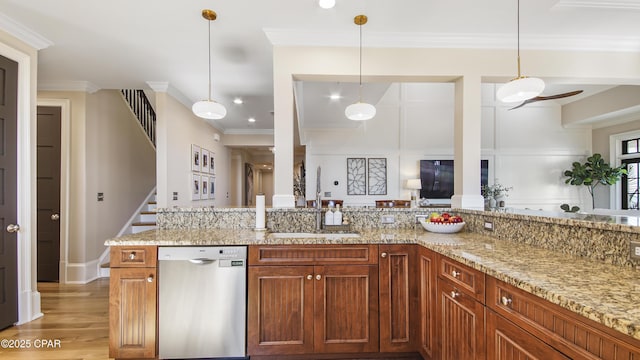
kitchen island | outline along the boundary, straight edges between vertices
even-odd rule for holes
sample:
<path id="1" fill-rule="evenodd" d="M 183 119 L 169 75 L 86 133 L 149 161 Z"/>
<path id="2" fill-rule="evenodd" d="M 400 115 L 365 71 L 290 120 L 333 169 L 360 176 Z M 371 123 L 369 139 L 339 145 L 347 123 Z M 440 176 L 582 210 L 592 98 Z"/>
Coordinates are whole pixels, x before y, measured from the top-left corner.
<path id="1" fill-rule="evenodd" d="M 446 306 L 447 302 L 464 295 L 463 283 L 455 284 L 456 276 L 448 280 L 446 272 L 470 274 L 476 277 L 483 287 L 470 294 L 477 298 L 471 305 L 476 306 L 482 314 L 487 313 L 487 331 L 503 325 L 503 318 L 515 317 L 507 325 L 517 324 L 516 331 L 524 330 L 535 339 L 530 344 L 541 339 L 543 344 L 572 357 L 616 359 L 621 355 L 609 357 L 608 353 L 640 352 L 640 279 L 634 266 L 626 266 L 524 243 L 467 230 L 456 234 L 433 234 L 412 225 L 393 228 L 358 228 L 359 237 L 321 236 L 290 237 L 282 238 L 271 232 L 261 232 L 248 229 L 199 228 L 161 229 L 108 240 L 106 244 L 115 248 L 140 246 L 247 245 L 251 248 L 314 245 L 318 246 L 373 245 L 389 250 L 396 246 L 409 246 L 423 259 L 409 264 L 409 283 L 421 288 L 421 298 L 425 296 L 425 258 L 431 259 L 430 271 L 437 276 L 430 279 L 431 291 L 449 286 L 446 281 L 452 280 L 456 288 L 447 293 L 421 300 L 422 306 L 410 307 L 415 313 L 408 318 L 424 320 L 425 310 L 430 313 L 433 328 L 413 323 L 422 332 L 403 349 L 413 349 L 426 358 L 440 358 L 446 355 L 445 350 L 432 352 L 428 349 L 423 351 L 419 345 L 428 329 L 431 336 L 442 331 L 442 323 L 434 315 L 443 316 L 432 309 L 424 309 L 425 302 L 430 306 Z M 487 333 L 487 354 L 495 354 L 494 344 L 500 344 L 502 340 L 491 341 Z M 473 214 L 462 211 L 462 215 L 472 220 Z M 635 229 L 624 233 L 636 237 Z M 249 297 L 249 310 L 254 299 Z M 529 308 L 519 308 L 523 303 Z M 484 346 L 474 351 L 484 351 Z M 484 330 L 484 314 L 481 319 Z"/>

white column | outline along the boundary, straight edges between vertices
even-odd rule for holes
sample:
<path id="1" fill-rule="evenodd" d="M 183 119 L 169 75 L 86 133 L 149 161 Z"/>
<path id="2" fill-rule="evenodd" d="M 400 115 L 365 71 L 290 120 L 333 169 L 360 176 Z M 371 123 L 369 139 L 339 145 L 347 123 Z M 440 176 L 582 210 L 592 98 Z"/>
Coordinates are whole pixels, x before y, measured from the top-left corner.
<path id="1" fill-rule="evenodd" d="M 454 140 L 454 195 L 451 200 L 453 208 L 484 209 L 484 200 L 480 193 L 481 171 L 480 163 L 481 159 L 481 78 L 477 75 L 466 75 L 456 81 L 455 86 Z"/>
<path id="2" fill-rule="evenodd" d="M 293 194 L 294 137 L 294 119 L 293 82 L 291 74 L 284 70 L 278 70 L 286 66 L 278 66 L 278 56 L 274 53 L 274 144 L 275 148 L 274 161 L 274 191 L 272 207 L 282 208 L 283 207 L 295 207 L 295 198 Z"/>

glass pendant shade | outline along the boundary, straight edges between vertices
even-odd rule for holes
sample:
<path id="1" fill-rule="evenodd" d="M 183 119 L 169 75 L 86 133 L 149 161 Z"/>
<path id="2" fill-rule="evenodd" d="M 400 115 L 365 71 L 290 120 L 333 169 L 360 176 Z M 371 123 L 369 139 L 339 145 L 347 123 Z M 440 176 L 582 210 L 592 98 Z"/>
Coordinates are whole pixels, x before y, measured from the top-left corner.
<path id="1" fill-rule="evenodd" d="M 319 0 L 319 6 L 324 9 L 330 9 L 334 7 L 336 2 L 335 0 Z"/>
<path id="2" fill-rule="evenodd" d="M 538 78 L 530 77 L 520 77 L 510 81 L 499 88 L 496 94 L 497 97 L 500 101 L 508 103 L 514 102 L 518 102 L 530 99 L 540 95 L 543 91 L 545 87 L 544 81 Z"/>
<path id="3" fill-rule="evenodd" d="M 366 103 L 358 102 L 348 106 L 345 110 L 345 114 L 348 119 L 356 121 L 371 120 L 376 114 L 376 109 L 373 105 Z"/>
<path id="4" fill-rule="evenodd" d="M 203 118 L 216 120 L 221 119 L 225 117 L 227 113 L 226 109 L 223 105 L 211 100 L 203 100 L 197 102 L 193 104 L 192 109 L 193 113 L 197 116 Z"/>

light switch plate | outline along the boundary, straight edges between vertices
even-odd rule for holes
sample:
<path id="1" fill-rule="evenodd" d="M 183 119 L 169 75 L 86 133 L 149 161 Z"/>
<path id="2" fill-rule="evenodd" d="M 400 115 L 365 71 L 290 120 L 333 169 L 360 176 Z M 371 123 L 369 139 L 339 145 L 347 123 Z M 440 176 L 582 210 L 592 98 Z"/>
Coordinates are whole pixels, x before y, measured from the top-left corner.
<path id="1" fill-rule="evenodd" d="M 488 231 L 494 231 L 494 227 L 493 222 L 489 221 L 484 221 L 484 225 L 483 228 Z"/>

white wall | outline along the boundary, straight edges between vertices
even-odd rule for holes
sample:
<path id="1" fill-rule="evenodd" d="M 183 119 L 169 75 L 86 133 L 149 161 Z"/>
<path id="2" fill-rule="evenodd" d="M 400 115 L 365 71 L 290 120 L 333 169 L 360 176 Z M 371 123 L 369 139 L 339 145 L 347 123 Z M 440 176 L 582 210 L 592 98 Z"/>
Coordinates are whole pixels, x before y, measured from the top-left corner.
<path id="1" fill-rule="evenodd" d="M 156 113 L 158 117 L 157 130 L 157 175 L 158 193 L 157 197 L 158 207 L 192 207 L 213 206 L 222 207 L 230 204 L 230 166 L 231 158 L 230 151 L 219 141 L 214 141 L 214 134 L 223 135 L 204 120 L 193 115 L 192 111 L 165 92 L 155 92 Z M 216 196 L 214 200 L 191 200 L 191 144 L 194 144 L 211 151 L 215 161 L 215 182 Z M 173 192 L 178 192 L 178 200 L 173 200 Z"/>
<path id="2" fill-rule="evenodd" d="M 453 159 L 454 84 L 450 83 L 404 83 L 392 85 L 376 107 L 378 111 L 376 117 L 355 129 L 316 130 L 305 132 L 309 140 L 307 144 L 307 199 L 312 199 L 316 186 L 316 169 L 319 164 L 322 168 L 322 192 L 331 191 L 331 198 L 345 200 L 345 205 L 373 205 L 375 199 L 410 199 L 410 190 L 403 188 L 407 179 L 419 177 L 419 160 L 424 159 Z M 494 84 L 484 84 L 482 92 L 482 159 L 489 159 L 489 183 L 497 179 L 506 186 L 514 186 L 506 203 L 511 207 L 559 210 L 559 205 L 566 202 L 583 208 L 590 200 L 577 188 L 565 185 L 562 172 L 591 151 L 591 128 L 562 128 L 560 120 L 560 106 L 549 102 L 541 102 L 513 111 L 494 101 Z M 387 157 L 388 194 L 384 196 L 346 196 L 346 161 L 347 157 Z M 340 181 L 338 186 L 332 185 L 335 180 Z"/>

